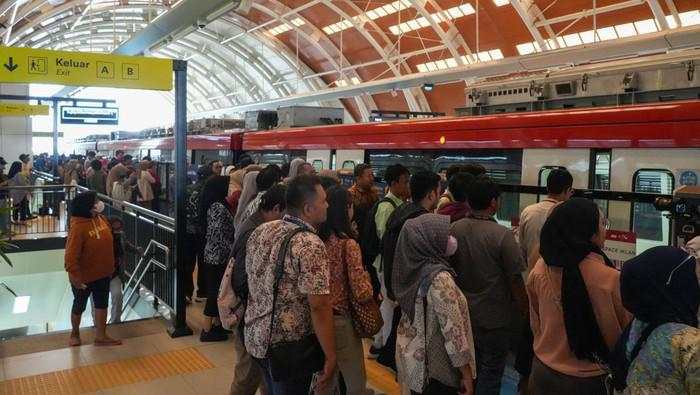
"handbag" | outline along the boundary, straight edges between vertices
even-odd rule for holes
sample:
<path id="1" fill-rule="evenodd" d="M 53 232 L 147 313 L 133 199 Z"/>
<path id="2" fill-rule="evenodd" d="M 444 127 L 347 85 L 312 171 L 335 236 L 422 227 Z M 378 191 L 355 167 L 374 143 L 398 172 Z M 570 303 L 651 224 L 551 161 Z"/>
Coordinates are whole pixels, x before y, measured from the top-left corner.
<path id="1" fill-rule="evenodd" d="M 313 333 L 299 340 L 271 344 L 274 319 L 279 283 L 284 273 L 284 261 L 289 243 L 292 237 L 297 234 L 309 230 L 304 227 L 300 227 L 295 229 L 284 238 L 277 257 L 273 290 L 273 297 L 267 356 L 271 375 L 274 381 L 287 381 L 297 378 L 309 377 L 314 373 L 323 369 L 325 361 L 325 355 L 315 334 Z"/>
<path id="2" fill-rule="evenodd" d="M 371 338 L 379 332 L 384 324 L 378 304 L 372 295 L 367 301 L 358 301 L 350 291 L 350 313 L 353 326 L 359 338 Z M 349 267 L 346 260 L 346 243 L 344 241 L 342 251 L 342 260 L 345 265 L 348 278 L 350 281 Z M 369 283 L 369 288 L 373 287 Z"/>

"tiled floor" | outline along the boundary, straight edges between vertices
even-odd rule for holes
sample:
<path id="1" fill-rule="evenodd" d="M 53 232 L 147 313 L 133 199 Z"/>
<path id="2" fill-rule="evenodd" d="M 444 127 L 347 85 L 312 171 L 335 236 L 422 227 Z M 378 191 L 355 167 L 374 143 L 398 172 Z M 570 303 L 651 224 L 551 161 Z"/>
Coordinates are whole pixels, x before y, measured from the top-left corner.
<path id="1" fill-rule="evenodd" d="M 96 392 L 96 394 L 155 395 L 204 394 L 208 395 L 227 394 L 233 377 L 234 353 L 231 341 L 219 343 L 200 343 L 197 335 L 173 339 L 164 331 L 149 335 L 126 338 L 123 345 L 115 347 L 99 347 L 89 344 L 74 348 L 66 348 L 9 357 L 0 360 L 0 381 L 108 362 L 144 356 L 192 347 L 196 348 L 214 367 L 196 372 L 115 387 Z M 393 375 L 372 361 L 367 361 L 367 367 L 370 379 L 368 386 L 375 389 L 381 388 L 391 395 L 398 394 L 398 387 L 394 385 Z M 515 373 L 509 370 L 506 374 L 501 395 L 514 395 Z M 193 327 L 201 318 L 197 313 L 202 307 L 195 304 L 188 309 L 188 320 Z"/>

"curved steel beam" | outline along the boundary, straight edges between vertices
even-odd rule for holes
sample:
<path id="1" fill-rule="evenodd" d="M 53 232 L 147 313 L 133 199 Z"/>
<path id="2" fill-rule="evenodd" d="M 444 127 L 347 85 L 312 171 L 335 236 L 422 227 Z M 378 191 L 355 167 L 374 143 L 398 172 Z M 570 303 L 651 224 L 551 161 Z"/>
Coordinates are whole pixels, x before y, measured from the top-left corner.
<path id="1" fill-rule="evenodd" d="M 333 66 L 336 70 L 341 71 L 341 66 L 332 55 L 328 53 L 324 47 L 316 40 L 321 39 L 327 45 L 336 50 L 342 63 L 350 64 L 344 56 L 331 40 L 314 24 L 310 23 L 305 17 L 297 13 L 291 13 L 290 17 L 301 19 L 304 23 L 302 26 L 296 27 L 295 31 L 307 41 L 319 50 Z M 363 119 L 368 119 L 370 113 L 368 105 L 361 95 L 354 98 Z M 268 8 L 254 2 L 253 7 L 264 13 L 269 17 L 287 23 L 280 18 L 280 14 Z M 289 7 L 276 0 L 269 0 L 269 1 L 288 14 L 292 11 Z M 376 109 L 376 105 L 371 97 L 365 99 L 370 101 L 372 107 Z M 312 34 L 307 34 L 306 29 L 311 29 Z M 359 79 L 355 72 L 355 77 Z"/>
<path id="2" fill-rule="evenodd" d="M 380 43 L 363 26 L 368 23 L 384 42 L 384 46 L 393 46 L 393 43 L 382 29 L 372 20 L 368 18 L 353 18 L 339 7 L 332 2 L 324 4 L 330 8 L 344 19 L 352 23 L 353 26 L 375 50 L 382 59 L 384 59 L 394 77 L 402 75 L 400 68 L 390 60 L 390 55 Z M 424 96 L 422 90 L 408 89 L 402 91 L 410 111 L 431 111 Z M 343 0 L 347 6 L 355 10 L 358 16 L 364 16 L 364 12 L 355 4 L 349 0 Z M 409 73 L 411 73 L 410 67 L 401 61 L 400 63 L 408 69 Z M 356 19 L 361 19 L 360 24 Z M 422 100 L 419 103 L 419 96 Z"/>

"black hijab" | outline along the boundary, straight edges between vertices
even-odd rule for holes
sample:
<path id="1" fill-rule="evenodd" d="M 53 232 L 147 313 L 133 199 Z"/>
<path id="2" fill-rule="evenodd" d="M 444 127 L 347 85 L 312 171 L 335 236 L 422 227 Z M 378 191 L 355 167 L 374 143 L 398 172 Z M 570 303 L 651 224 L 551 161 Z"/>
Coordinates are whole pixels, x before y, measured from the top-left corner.
<path id="1" fill-rule="evenodd" d="M 570 349 L 578 359 L 596 362 L 600 361 L 607 362 L 609 350 L 600 331 L 579 265 L 588 254 L 592 252 L 602 255 L 608 265 L 613 266 L 600 248 L 591 242 L 591 237 L 598 232 L 600 216 L 599 208 L 593 201 L 583 198 L 572 198 L 555 207 L 543 226 L 540 236 L 540 253 L 546 265 L 563 268 L 561 296 L 565 328 Z"/>
<path id="2" fill-rule="evenodd" d="M 668 323 L 679 323 L 694 327 L 698 326 L 698 310 L 700 306 L 700 285 L 695 271 L 696 263 L 695 258 L 679 248 L 664 246 L 658 246 L 650 249 L 623 264 L 621 279 L 621 296 L 624 307 L 639 320 L 647 324 L 633 348 L 630 358 L 627 357 L 627 344 L 629 340 L 629 326 L 623 333 L 615 349 L 611 364 L 616 388 L 623 390 L 626 386 L 626 378 L 630 364 L 635 359 L 649 335 L 659 326 Z"/>

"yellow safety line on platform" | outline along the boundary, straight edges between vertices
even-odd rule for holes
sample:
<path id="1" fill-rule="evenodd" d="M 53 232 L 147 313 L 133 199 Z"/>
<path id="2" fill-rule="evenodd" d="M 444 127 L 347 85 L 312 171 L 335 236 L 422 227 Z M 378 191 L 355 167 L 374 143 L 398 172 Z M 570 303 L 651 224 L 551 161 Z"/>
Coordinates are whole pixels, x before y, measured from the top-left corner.
<path id="1" fill-rule="evenodd" d="M 121 360 L 25 377 L 8 380 L 0 382 L 0 394 L 7 395 L 32 394 L 78 394 L 97 391 L 128 384 L 151 381 L 159 378 L 190 373 L 213 368 L 215 366 L 195 348 L 188 348 L 135 358 Z"/>
<path id="2" fill-rule="evenodd" d="M 400 388 L 396 381 L 394 373 L 391 372 L 373 360 L 365 360 L 365 364 L 367 375 L 367 380 L 371 387 L 383 394 L 392 395 L 400 395 Z"/>

